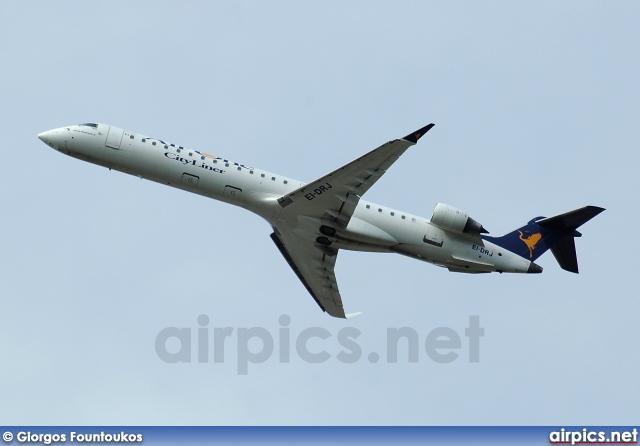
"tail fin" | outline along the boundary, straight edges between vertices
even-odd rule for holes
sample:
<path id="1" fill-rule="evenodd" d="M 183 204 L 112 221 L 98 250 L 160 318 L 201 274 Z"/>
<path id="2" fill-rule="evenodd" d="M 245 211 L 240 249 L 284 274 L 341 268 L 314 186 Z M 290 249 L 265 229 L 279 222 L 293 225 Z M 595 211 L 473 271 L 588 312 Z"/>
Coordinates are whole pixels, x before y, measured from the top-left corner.
<path id="1" fill-rule="evenodd" d="M 578 266 L 574 238 L 582 236 L 576 229 L 606 209 L 594 206 L 587 206 L 582 208 L 549 218 L 539 217 L 530 220 L 527 225 L 501 237 L 495 237 L 483 236 L 484 239 L 523 257 L 533 262 L 550 248 L 562 269 L 578 274 Z"/>

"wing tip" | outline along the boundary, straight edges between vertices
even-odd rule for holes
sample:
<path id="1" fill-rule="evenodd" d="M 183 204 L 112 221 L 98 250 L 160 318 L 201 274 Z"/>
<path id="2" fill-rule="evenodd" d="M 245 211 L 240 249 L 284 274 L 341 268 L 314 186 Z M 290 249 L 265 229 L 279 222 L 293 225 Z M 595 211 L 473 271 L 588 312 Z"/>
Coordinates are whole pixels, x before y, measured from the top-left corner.
<path id="1" fill-rule="evenodd" d="M 345 318 L 348 319 L 352 319 L 362 315 L 364 313 L 362 312 L 357 312 L 353 313 L 345 314 Z"/>
<path id="2" fill-rule="evenodd" d="M 412 133 L 408 135 L 403 138 L 402 139 L 412 143 L 416 144 L 419 139 L 436 125 L 433 123 L 431 123 L 427 125 Z"/>

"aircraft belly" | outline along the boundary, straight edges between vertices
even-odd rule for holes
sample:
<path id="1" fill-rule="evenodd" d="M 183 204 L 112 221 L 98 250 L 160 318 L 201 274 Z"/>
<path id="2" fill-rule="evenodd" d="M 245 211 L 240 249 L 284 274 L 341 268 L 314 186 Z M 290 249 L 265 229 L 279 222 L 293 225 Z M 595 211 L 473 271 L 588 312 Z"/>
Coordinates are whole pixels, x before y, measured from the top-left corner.
<path id="1" fill-rule="evenodd" d="M 509 266 L 509 272 L 523 273 L 527 272 L 531 262 L 521 257 L 516 255 L 512 255 Z"/>
<path id="2" fill-rule="evenodd" d="M 392 248 L 393 252 L 414 258 L 431 263 L 440 264 L 451 264 L 452 262 L 450 254 L 448 251 L 438 247 L 427 245 L 421 245 L 411 243 L 413 244 L 401 244 Z"/>
<path id="3" fill-rule="evenodd" d="M 493 263 L 485 262 L 479 259 L 474 259 L 464 256 L 454 255 L 451 256 L 455 261 L 459 262 L 463 265 L 471 267 L 475 269 L 484 270 L 493 270 L 495 266 Z"/>
<path id="4" fill-rule="evenodd" d="M 357 224 L 349 228 L 335 228 L 333 222 L 320 218 L 302 215 L 284 220 L 274 215 L 277 219 L 277 224 L 286 224 L 297 235 L 309 241 L 316 242 L 319 237 L 325 238 L 330 241 L 333 248 L 368 252 L 390 252 L 388 247 L 398 243 L 390 239 L 389 236 L 376 228 Z M 332 235 L 323 234 L 320 229 L 324 226 L 327 227 L 333 227 L 337 231 Z M 359 228 L 355 231 L 353 228 Z M 280 208 L 279 204 L 276 208 Z"/>
<path id="5" fill-rule="evenodd" d="M 362 242 L 366 244 L 386 246 L 387 247 L 396 245 L 399 243 L 397 239 L 379 227 L 360 219 L 356 217 L 352 217 L 345 229 L 340 232 L 340 235 L 345 238 L 355 242 Z"/>
<path id="6" fill-rule="evenodd" d="M 468 241 L 460 240 L 444 232 L 440 237 L 434 240 L 425 236 L 418 237 L 414 243 L 404 243 L 392 248 L 394 252 L 441 266 L 468 271 L 483 272 L 496 271 L 495 261 L 489 256 L 474 252 L 471 245 Z"/>

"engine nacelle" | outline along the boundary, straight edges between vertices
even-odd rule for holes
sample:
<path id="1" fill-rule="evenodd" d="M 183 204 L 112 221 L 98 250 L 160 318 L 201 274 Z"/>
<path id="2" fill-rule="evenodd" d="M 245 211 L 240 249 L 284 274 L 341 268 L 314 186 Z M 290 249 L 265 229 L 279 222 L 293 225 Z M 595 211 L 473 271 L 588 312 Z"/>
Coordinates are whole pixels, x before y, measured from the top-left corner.
<path id="1" fill-rule="evenodd" d="M 481 224 L 471 218 L 464 212 L 447 204 L 438 203 L 435 207 L 431 219 L 431 223 L 444 230 L 462 234 L 473 234 L 477 235 L 488 232 Z"/>

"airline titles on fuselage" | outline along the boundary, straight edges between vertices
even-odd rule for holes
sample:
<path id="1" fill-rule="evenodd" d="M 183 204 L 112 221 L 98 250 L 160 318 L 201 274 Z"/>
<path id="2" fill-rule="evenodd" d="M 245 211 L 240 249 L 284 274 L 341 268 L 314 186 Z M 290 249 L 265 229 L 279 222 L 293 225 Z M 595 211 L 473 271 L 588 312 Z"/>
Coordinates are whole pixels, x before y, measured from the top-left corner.
<path id="1" fill-rule="evenodd" d="M 197 160 L 193 159 L 189 160 L 184 158 L 177 154 L 170 152 L 165 152 L 165 157 L 181 162 L 184 165 L 191 165 L 209 170 L 217 173 L 221 173 L 221 174 L 225 172 L 225 170 L 216 167 L 210 166 L 202 162 L 199 165 Z"/>
<path id="2" fill-rule="evenodd" d="M 194 153 L 201 157 L 201 161 L 207 158 L 214 160 L 214 162 L 220 161 L 225 163 L 226 168 L 231 164 L 238 167 L 252 171 L 253 168 L 234 162 L 233 163 L 228 160 L 212 155 L 195 150 L 185 149 L 184 147 L 167 143 L 161 140 L 156 140 L 153 138 L 143 137 L 141 142 L 152 141 L 157 141 L 164 145 L 165 150 L 170 147 L 177 149 L 178 153 L 169 152 L 165 152 L 164 156 L 170 159 L 178 161 L 185 165 L 191 165 L 221 174 L 226 172 L 226 170 L 208 165 L 202 162 L 199 165 L 197 160 L 185 158 L 179 155 L 181 150 L 187 150 L 190 156 Z M 127 131 L 124 135 L 130 135 Z M 153 142 L 154 146 L 157 143 Z"/>

